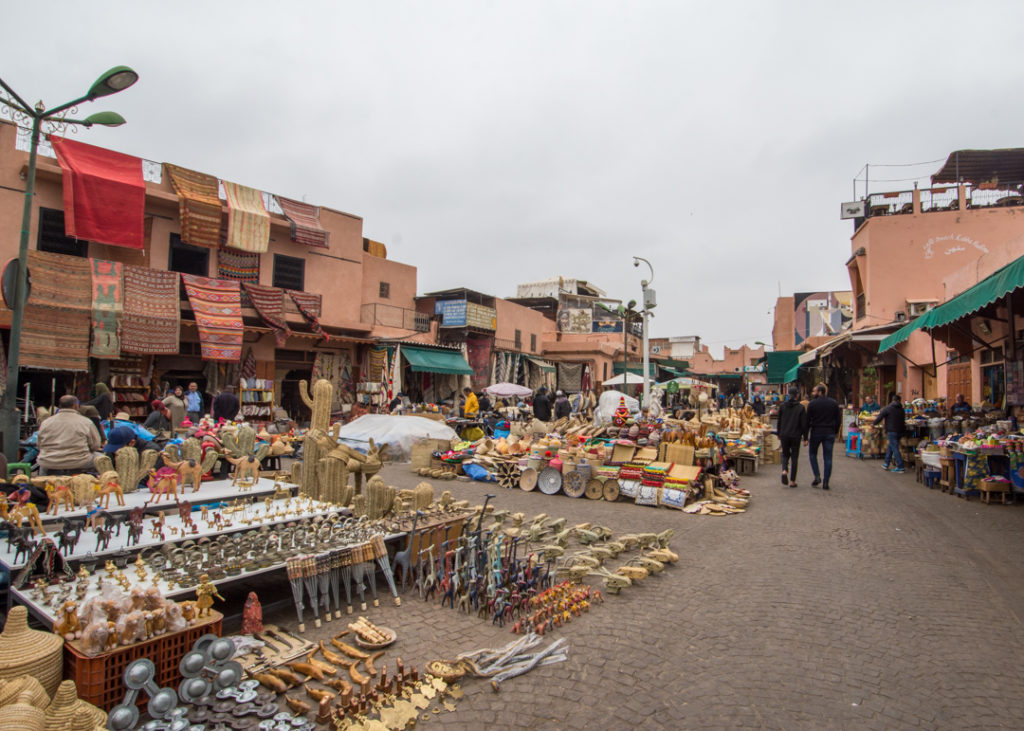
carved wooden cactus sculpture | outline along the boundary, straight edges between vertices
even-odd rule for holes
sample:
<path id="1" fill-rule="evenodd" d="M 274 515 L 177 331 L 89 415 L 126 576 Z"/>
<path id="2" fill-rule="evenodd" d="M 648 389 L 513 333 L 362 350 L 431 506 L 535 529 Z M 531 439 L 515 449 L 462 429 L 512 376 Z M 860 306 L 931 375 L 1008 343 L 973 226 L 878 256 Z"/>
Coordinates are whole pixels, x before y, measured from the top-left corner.
<path id="1" fill-rule="evenodd" d="M 396 489 L 386 484 L 383 479 L 375 475 L 368 482 L 366 486 L 366 514 L 372 521 L 385 516 L 391 512 L 394 504 Z"/>
<path id="2" fill-rule="evenodd" d="M 117 471 L 122 491 L 127 494 L 136 491 L 140 482 L 146 478 L 155 465 L 160 453 L 154 450 L 144 450 L 140 456 L 137 450 L 133 447 L 123 447 L 115 453 L 115 459 L 113 463 L 109 456 L 104 454 L 95 459 L 94 466 L 97 471 L 102 473 L 113 469 Z"/>
<path id="3" fill-rule="evenodd" d="M 348 471 L 346 462 L 328 457 L 323 457 L 318 460 L 317 466 L 319 490 L 321 495 L 320 499 L 334 503 L 347 506 L 353 497 L 354 489 L 348 483 Z"/>
<path id="4" fill-rule="evenodd" d="M 414 509 L 419 510 L 424 510 L 430 507 L 434 500 L 434 487 L 428 482 L 425 481 L 420 483 L 415 487 L 414 494 Z M 378 478 L 374 477 L 371 481 Z"/>
<path id="5" fill-rule="evenodd" d="M 299 384 L 299 393 L 304 403 L 311 411 L 310 431 L 317 430 L 326 432 L 330 425 L 330 408 L 333 391 L 333 385 L 323 378 L 313 382 L 311 397 L 308 382 L 302 379 Z M 327 453 L 316 441 L 306 438 L 303 447 L 303 460 L 304 466 L 301 472 L 300 493 L 316 499 L 327 499 L 321 490 L 319 465 L 320 459 Z M 347 472 L 344 479 L 347 481 Z"/>

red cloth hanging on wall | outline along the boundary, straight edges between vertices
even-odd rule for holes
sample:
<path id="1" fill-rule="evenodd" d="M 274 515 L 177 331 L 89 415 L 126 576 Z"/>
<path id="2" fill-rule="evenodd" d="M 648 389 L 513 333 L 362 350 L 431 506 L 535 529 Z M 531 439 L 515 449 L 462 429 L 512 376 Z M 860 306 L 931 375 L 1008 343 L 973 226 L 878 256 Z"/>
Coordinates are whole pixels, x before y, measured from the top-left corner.
<path id="1" fill-rule="evenodd" d="M 72 237 L 136 249 L 144 249 L 145 183 L 143 179 L 142 159 L 80 142 L 51 137 L 50 141 L 63 171 L 63 193 L 66 234 Z"/>

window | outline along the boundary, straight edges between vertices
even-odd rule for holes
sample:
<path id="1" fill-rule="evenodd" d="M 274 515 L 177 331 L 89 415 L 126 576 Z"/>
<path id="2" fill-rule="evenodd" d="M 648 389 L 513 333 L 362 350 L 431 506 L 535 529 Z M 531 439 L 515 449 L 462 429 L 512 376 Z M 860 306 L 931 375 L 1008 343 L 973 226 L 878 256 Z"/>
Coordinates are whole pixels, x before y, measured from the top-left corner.
<path id="1" fill-rule="evenodd" d="M 82 257 L 88 257 L 88 241 L 65 236 L 65 227 L 64 212 L 58 209 L 40 208 L 39 213 L 38 236 L 37 249 L 40 251 Z"/>
<path id="2" fill-rule="evenodd" d="M 522 350 L 522 335 L 521 330 L 514 330 L 514 346 L 516 350 Z"/>
<path id="3" fill-rule="evenodd" d="M 390 286 L 388 282 L 383 282 L 383 281 L 379 283 L 379 298 L 384 299 L 388 299 L 390 294 Z"/>
<path id="4" fill-rule="evenodd" d="M 856 311 L 855 315 L 857 320 L 863 319 L 866 315 L 866 299 L 864 293 L 861 293 L 856 296 Z"/>
<path id="5" fill-rule="evenodd" d="M 1003 350 L 1002 346 L 994 348 L 986 349 L 981 352 L 980 360 L 982 365 L 1003 362 Z"/>
<path id="6" fill-rule="evenodd" d="M 537 337 L 535 333 L 530 335 L 530 348 L 531 352 L 537 352 Z"/>
<path id="7" fill-rule="evenodd" d="M 273 279 L 272 283 L 274 287 L 304 291 L 304 271 L 305 259 L 287 256 L 275 253 L 274 260 Z"/>
<path id="8" fill-rule="evenodd" d="M 209 262 L 210 250 L 205 247 L 196 246 L 183 242 L 179 234 L 171 233 L 170 238 L 168 270 L 198 276 L 209 277 Z"/>
<path id="9" fill-rule="evenodd" d="M 608 378 L 608 363 L 606 362 L 604 363 L 603 364 L 603 372 L 602 381 L 607 380 Z"/>

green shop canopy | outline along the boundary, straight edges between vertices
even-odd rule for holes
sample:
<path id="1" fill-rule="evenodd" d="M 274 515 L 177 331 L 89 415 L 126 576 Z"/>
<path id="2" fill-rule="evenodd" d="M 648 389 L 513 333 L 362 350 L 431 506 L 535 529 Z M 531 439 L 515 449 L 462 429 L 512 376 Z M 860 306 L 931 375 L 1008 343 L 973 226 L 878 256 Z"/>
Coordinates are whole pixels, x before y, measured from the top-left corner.
<path id="1" fill-rule="evenodd" d="M 794 363 L 794 365 L 787 371 L 783 377 L 781 383 L 791 383 L 797 381 L 799 368 L 801 367 L 799 363 Z"/>
<path id="2" fill-rule="evenodd" d="M 536 358 L 528 357 L 525 359 L 542 370 L 542 372 L 553 373 L 557 370 L 554 365 L 546 361 Z"/>
<path id="3" fill-rule="evenodd" d="M 946 325 L 963 318 L 998 300 L 1017 289 L 1024 287 L 1024 257 L 1020 257 L 972 287 L 915 319 L 886 338 L 879 345 L 879 353 L 884 352 L 907 340 L 913 332 L 922 329 L 934 329 Z"/>
<path id="4" fill-rule="evenodd" d="M 783 351 L 771 351 L 765 354 L 765 362 L 766 382 L 769 384 L 780 384 L 790 382 L 785 380 L 788 373 L 792 368 L 798 364 L 798 358 L 802 351 L 795 351 L 785 350 Z"/>
<path id="5" fill-rule="evenodd" d="M 629 364 L 627 371 L 635 375 L 643 375 L 643 369 L 642 364 Z M 649 376 L 652 378 L 656 377 L 657 369 L 657 363 L 654 361 L 649 361 Z M 613 362 L 613 374 L 617 375 L 623 373 L 623 363 L 619 362 Z"/>
<path id="6" fill-rule="evenodd" d="M 400 352 L 406 359 L 414 372 L 420 372 L 463 375 L 473 375 L 473 370 L 459 351 L 442 351 L 403 345 Z"/>

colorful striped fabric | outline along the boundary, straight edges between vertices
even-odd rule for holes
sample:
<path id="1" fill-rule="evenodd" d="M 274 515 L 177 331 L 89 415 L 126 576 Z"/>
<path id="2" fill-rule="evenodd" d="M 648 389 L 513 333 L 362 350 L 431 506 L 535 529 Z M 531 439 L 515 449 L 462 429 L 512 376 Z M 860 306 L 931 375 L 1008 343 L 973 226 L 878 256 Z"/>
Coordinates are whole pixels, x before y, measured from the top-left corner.
<path id="1" fill-rule="evenodd" d="M 218 181 L 216 177 L 176 166 L 165 162 L 164 166 L 179 198 L 179 206 L 181 222 L 181 237 L 184 242 L 216 249 L 220 243 L 221 219 L 222 208 L 219 196 Z"/>
<path id="2" fill-rule="evenodd" d="M 204 360 L 240 362 L 243 337 L 243 323 L 241 313 L 241 292 L 240 283 L 236 281 L 221 280 L 185 274 L 181 275 L 198 327 L 201 346 L 201 356 Z"/>
<path id="3" fill-rule="evenodd" d="M 319 322 L 319 317 L 321 313 L 322 301 L 321 295 L 308 293 L 294 290 L 286 290 L 300 312 L 310 325 L 312 330 L 327 341 L 331 338 L 322 328 Z"/>
<path id="4" fill-rule="evenodd" d="M 221 248 L 217 252 L 218 278 L 259 284 L 260 262 L 260 254 L 238 251 Z"/>
<path id="5" fill-rule="evenodd" d="M 270 217 L 264 205 L 261 192 L 253 188 L 222 180 L 224 186 L 229 209 L 227 235 L 225 245 L 231 248 L 249 252 L 262 253 L 268 251 L 270 228 Z"/>
<path id="6" fill-rule="evenodd" d="M 319 208 L 306 203 L 278 196 L 274 196 L 291 225 L 291 238 L 296 242 L 319 248 L 329 248 L 329 232 L 325 231 L 319 221 Z"/>
<path id="7" fill-rule="evenodd" d="M 28 251 L 28 265 L 31 276 L 31 291 L 25 307 L 20 343 L 19 363 L 24 367 L 70 371 L 87 371 L 88 367 L 92 297 L 91 267 L 88 259 L 36 251 Z"/>
<path id="8" fill-rule="evenodd" d="M 177 272 L 152 269 L 147 267 L 125 266 L 123 274 L 124 282 L 124 313 L 121 332 L 121 348 L 123 352 L 147 354 L 179 354 L 180 309 L 179 304 L 179 276 Z"/>
<path id="9" fill-rule="evenodd" d="M 254 307 L 267 325 L 273 330 L 278 347 L 283 347 L 291 331 L 285 320 L 283 312 L 284 300 L 284 292 L 277 288 L 248 283 L 243 283 L 243 287 Z"/>
<path id="10" fill-rule="evenodd" d="M 123 312 L 123 280 L 121 263 L 90 258 L 91 265 L 92 295 L 92 335 L 90 355 L 95 358 L 110 358 L 115 359 L 120 357 L 120 347 L 119 330 Z"/>

